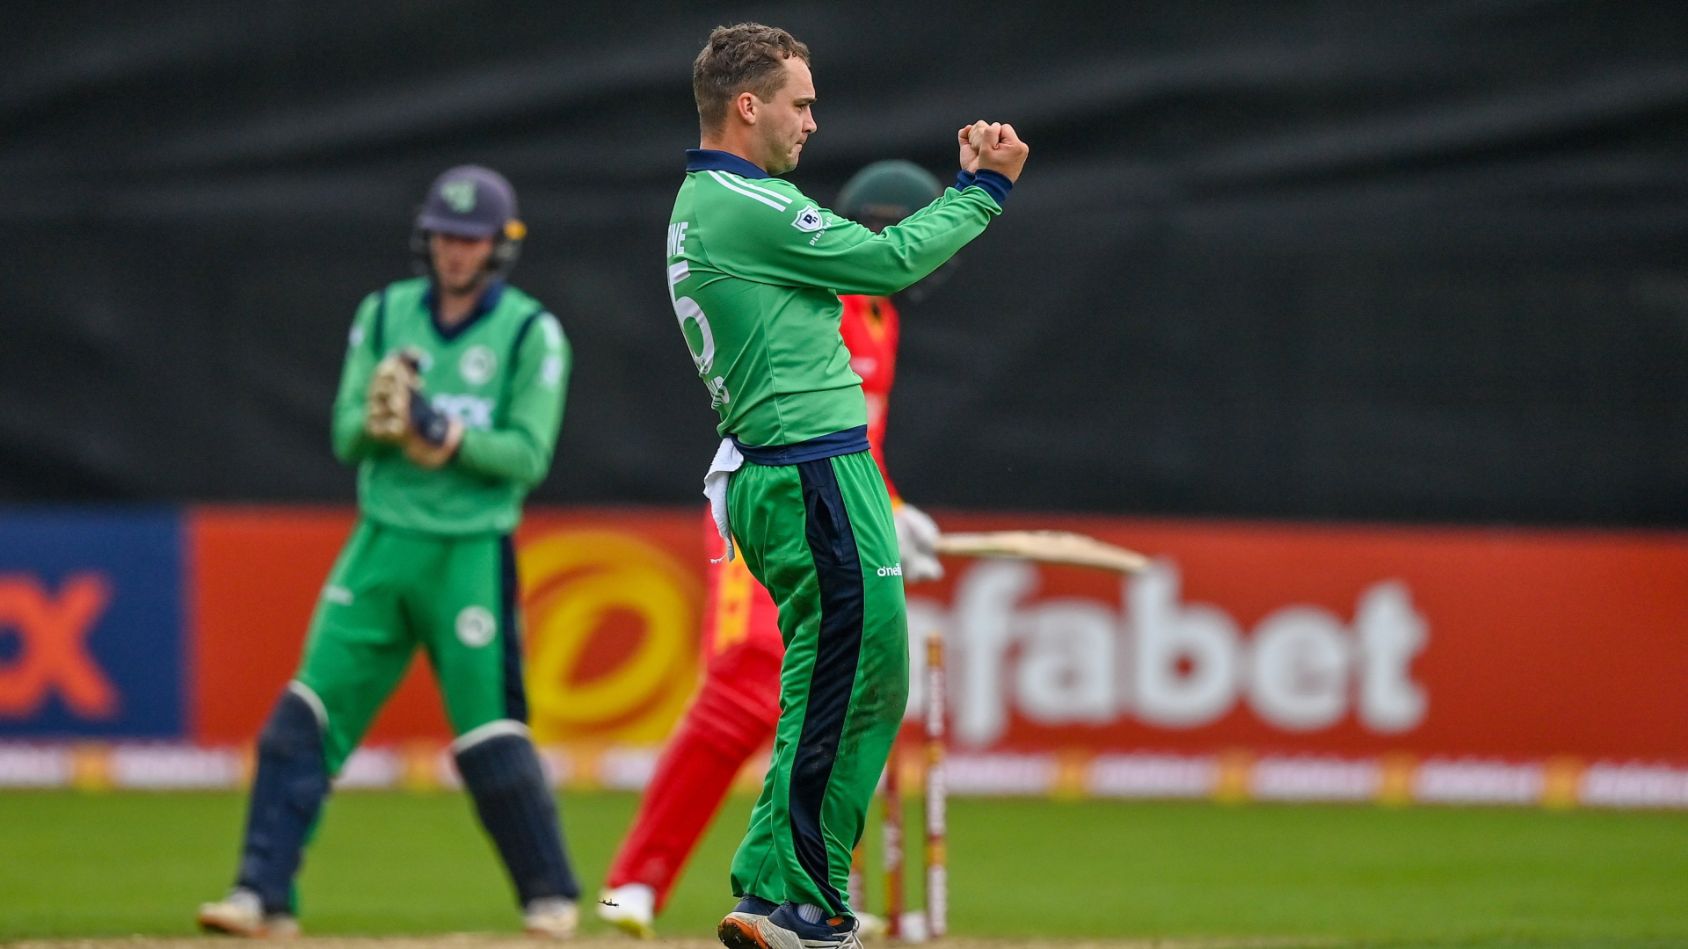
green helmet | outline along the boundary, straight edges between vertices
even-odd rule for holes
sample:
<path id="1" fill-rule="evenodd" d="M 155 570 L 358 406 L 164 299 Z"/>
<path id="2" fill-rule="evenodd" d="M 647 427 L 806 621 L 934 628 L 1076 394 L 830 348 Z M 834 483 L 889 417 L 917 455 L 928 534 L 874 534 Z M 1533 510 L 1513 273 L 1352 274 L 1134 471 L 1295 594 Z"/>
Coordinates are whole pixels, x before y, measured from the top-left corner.
<path id="1" fill-rule="evenodd" d="M 928 204 L 942 192 L 942 186 L 935 176 L 911 162 L 904 160 L 885 160 L 870 164 L 852 176 L 839 193 L 835 210 L 840 214 L 876 229 L 888 224 L 894 224 Z"/>

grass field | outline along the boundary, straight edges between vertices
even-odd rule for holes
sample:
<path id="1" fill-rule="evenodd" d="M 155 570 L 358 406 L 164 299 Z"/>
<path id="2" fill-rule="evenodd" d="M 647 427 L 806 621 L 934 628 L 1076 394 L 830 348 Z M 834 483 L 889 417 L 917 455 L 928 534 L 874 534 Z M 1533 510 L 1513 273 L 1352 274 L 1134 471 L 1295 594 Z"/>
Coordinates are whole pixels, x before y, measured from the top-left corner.
<path id="1" fill-rule="evenodd" d="M 952 942 L 970 946 L 976 937 L 1033 942 L 1091 940 L 1120 944 L 1322 946 L 1688 946 L 1688 814 L 1469 809 L 955 800 L 951 811 Z M 223 892 L 232 871 L 244 801 L 233 794 L 94 794 L 17 792 L 0 794 L 0 939 L 190 935 L 194 905 Z M 453 794 L 347 793 L 332 801 L 301 883 L 303 921 L 311 934 L 510 933 L 516 920 L 500 871 L 463 798 Z M 727 904 L 723 869 L 750 802 L 736 798 L 706 840 L 661 923 L 664 935 L 706 939 Z M 606 793 L 565 796 L 563 816 L 581 878 L 593 893 L 636 802 L 632 795 Z M 604 932 L 592 919 L 587 934 Z"/>

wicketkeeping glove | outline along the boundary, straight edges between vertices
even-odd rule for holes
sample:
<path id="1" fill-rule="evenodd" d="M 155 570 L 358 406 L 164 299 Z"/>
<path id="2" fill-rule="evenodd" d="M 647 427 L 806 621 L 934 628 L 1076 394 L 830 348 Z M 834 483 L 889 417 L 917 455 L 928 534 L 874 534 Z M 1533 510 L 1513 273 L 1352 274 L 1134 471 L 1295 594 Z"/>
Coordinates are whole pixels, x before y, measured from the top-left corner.
<path id="1" fill-rule="evenodd" d="M 413 401 L 411 395 L 418 381 L 414 364 L 405 354 L 395 353 L 387 356 L 376 366 L 366 393 L 365 429 L 371 437 L 384 442 L 401 443 L 409 432 Z"/>
<path id="2" fill-rule="evenodd" d="M 905 502 L 894 509 L 894 523 L 901 552 L 902 573 L 905 584 L 941 579 L 945 573 L 937 554 L 936 546 L 940 533 L 938 526 L 929 516 L 914 506 Z"/>
<path id="3" fill-rule="evenodd" d="M 405 455 L 414 463 L 424 468 L 435 469 L 442 467 L 454 457 L 462 441 L 464 429 L 462 423 L 453 417 L 436 409 L 422 392 L 412 391 L 409 403 L 409 436 L 405 442 Z"/>
<path id="4" fill-rule="evenodd" d="M 420 440 L 431 446 L 436 448 L 445 444 L 450 432 L 450 417 L 436 409 L 426 397 L 418 391 L 412 393 L 408 403 L 408 417 L 410 429 Z"/>

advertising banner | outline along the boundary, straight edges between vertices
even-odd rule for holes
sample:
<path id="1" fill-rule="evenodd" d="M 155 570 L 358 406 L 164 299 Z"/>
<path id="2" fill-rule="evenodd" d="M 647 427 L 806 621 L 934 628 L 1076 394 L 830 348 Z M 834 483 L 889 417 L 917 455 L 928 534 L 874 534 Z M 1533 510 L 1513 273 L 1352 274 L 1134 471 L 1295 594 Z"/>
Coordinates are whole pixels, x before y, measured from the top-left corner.
<path id="1" fill-rule="evenodd" d="M 963 793 L 1688 805 L 1688 537 L 1672 533 L 1328 526 L 937 512 L 949 531 L 1048 528 L 1081 531 L 1149 554 L 1151 567 L 1131 576 L 1012 560 L 949 559 L 943 581 L 909 587 L 912 739 L 924 709 L 926 637 L 944 640 L 952 787 Z M 237 781 L 246 749 L 295 666 L 322 584 L 355 520 L 350 510 L 223 507 L 174 514 L 54 513 L 0 518 L 0 779 L 49 784 L 77 773 L 123 784 Z M 700 617 L 707 571 L 698 509 L 540 509 L 518 532 L 530 725 L 565 783 L 637 788 L 697 685 Z M 344 777 L 350 784 L 430 786 L 453 779 L 441 749 L 450 735 L 420 654 Z M 74 738 L 174 740 L 173 748 L 118 747 L 109 761 Z"/>
<path id="2" fill-rule="evenodd" d="M 1680 535 L 1486 529 L 1419 529 L 1133 521 L 1089 518 L 957 516 L 942 520 L 951 529 L 1038 525 L 1083 531 L 1154 556 L 1151 570 L 1129 578 L 1007 561 L 955 562 L 942 585 L 909 588 L 911 627 L 944 629 L 949 645 L 954 740 L 962 747 L 1025 750 L 1076 745 L 1092 749 L 1220 750 L 1234 747 L 1300 753 L 1688 758 L 1688 540 Z"/>
<path id="3" fill-rule="evenodd" d="M 183 650 L 182 553 L 178 516 L 168 511 L 123 512 L 44 510 L 0 514 L 0 737 L 71 737 L 172 738 L 181 736 L 185 713 L 182 686 L 192 663 Z"/>
<path id="4" fill-rule="evenodd" d="M 959 750 L 1217 751 L 1236 748 L 1285 753 L 1680 759 L 1688 756 L 1688 538 L 1667 534 L 1296 526 L 952 514 L 941 519 L 953 531 L 1049 527 L 1082 531 L 1151 554 L 1154 567 L 1134 577 L 1014 561 L 952 560 L 945 580 L 909 590 L 911 638 L 940 629 L 948 642 L 953 740 Z M 519 533 L 529 685 L 535 732 L 544 742 L 659 744 L 695 686 L 698 615 L 706 565 L 695 511 L 610 510 L 539 512 Z M 352 522 L 345 511 L 201 510 L 191 517 L 195 616 L 194 739 L 214 743 L 247 740 L 292 669 L 320 586 Z M 419 668 L 400 690 L 371 740 L 443 737 L 444 720 Z M 911 716 L 919 712 L 923 650 L 914 647 Z"/>

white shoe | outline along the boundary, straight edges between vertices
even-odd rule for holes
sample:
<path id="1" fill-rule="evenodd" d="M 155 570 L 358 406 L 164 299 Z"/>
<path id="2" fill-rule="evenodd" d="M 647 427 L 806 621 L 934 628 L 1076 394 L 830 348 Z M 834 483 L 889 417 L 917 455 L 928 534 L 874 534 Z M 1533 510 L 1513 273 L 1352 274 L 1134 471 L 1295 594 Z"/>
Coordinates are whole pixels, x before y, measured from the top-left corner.
<path id="1" fill-rule="evenodd" d="M 559 897 L 534 899 L 525 906 L 523 921 L 525 933 L 532 936 L 556 939 L 568 938 L 575 934 L 578 924 L 578 909 L 574 901 Z"/>
<path id="2" fill-rule="evenodd" d="M 635 938 L 648 939 L 655 937 L 654 920 L 654 909 L 655 895 L 653 888 L 645 884 L 631 883 L 602 891 L 595 911 L 598 918 L 612 925 L 619 930 Z"/>
<path id="3" fill-rule="evenodd" d="M 198 925 L 207 932 L 250 938 L 291 938 L 299 935 L 299 927 L 295 917 L 285 913 L 264 914 L 259 896 L 250 889 L 236 887 L 223 900 L 201 904 L 197 916 Z"/>

